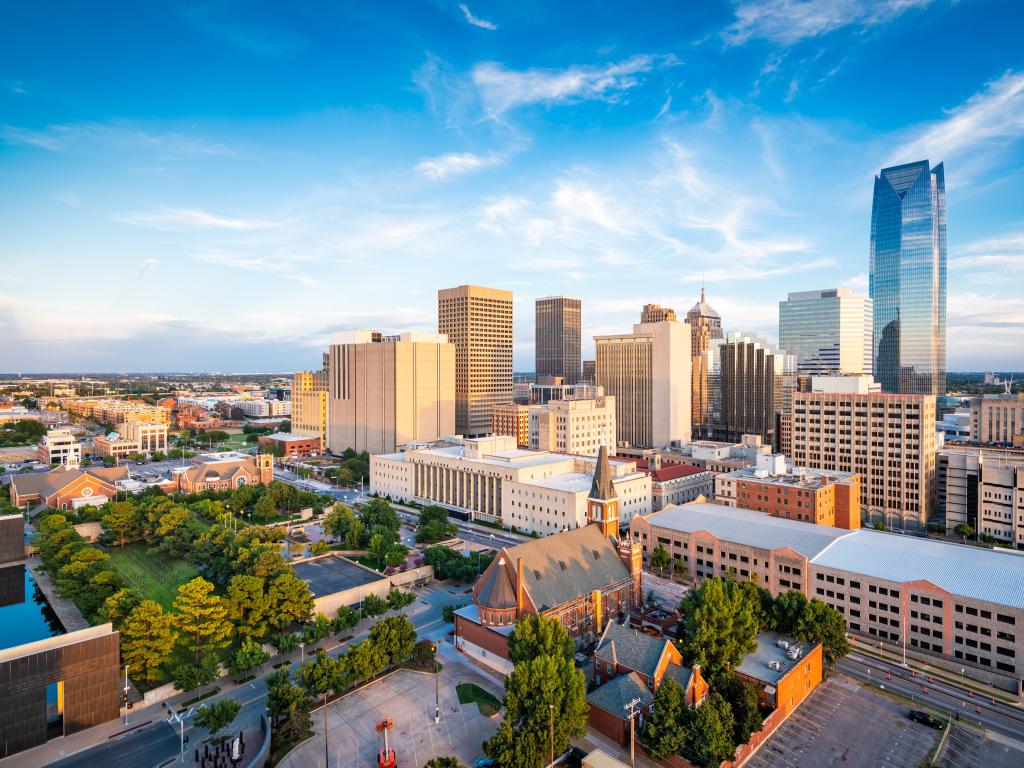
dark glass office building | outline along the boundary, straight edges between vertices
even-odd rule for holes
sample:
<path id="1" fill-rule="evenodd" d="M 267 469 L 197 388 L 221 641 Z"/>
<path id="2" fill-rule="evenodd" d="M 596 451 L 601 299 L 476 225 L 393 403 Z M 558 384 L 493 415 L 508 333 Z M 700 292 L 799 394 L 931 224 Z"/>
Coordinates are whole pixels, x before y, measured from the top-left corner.
<path id="1" fill-rule="evenodd" d="M 577 384 L 581 379 L 581 301 L 575 297 L 555 296 L 536 300 L 535 349 L 536 376 L 562 377 L 564 384 Z"/>
<path id="2" fill-rule="evenodd" d="M 917 162 L 883 169 L 875 178 L 871 226 L 870 296 L 873 301 L 874 374 L 885 392 L 944 395 L 946 382 L 946 208 L 943 164 L 930 168 L 928 160 Z"/>

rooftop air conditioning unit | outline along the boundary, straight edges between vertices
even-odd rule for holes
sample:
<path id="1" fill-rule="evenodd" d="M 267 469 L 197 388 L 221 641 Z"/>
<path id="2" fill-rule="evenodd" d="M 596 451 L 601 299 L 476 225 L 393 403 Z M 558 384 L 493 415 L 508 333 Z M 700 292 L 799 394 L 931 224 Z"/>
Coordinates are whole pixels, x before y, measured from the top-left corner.
<path id="1" fill-rule="evenodd" d="M 788 654 L 789 658 L 795 660 L 800 657 L 800 647 L 795 645 L 789 649 Z"/>
<path id="2" fill-rule="evenodd" d="M 774 660 L 768 662 L 768 667 L 773 670 L 780 670 L 782 665 L 780 661 Z"/>
<path id="3" fill-rule="evenodd" d="M 779 639 L 777 642 L 777 647 L 778 647 L 785 649 L 789 649 L 789 642 L 783 639 Z"/>

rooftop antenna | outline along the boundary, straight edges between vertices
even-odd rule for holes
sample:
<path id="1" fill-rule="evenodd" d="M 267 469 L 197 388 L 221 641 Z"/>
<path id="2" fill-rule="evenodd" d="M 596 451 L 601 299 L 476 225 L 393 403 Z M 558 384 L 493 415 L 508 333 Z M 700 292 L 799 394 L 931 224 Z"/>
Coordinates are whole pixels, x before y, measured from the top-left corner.
<path id="1" fill-rule="evenodd" d="M 1008 395 L 1012 394 L 1012 388 L 1014 380 L 1012 374 L 1008 380 L 1003 381 L 1005 392 Z"/>

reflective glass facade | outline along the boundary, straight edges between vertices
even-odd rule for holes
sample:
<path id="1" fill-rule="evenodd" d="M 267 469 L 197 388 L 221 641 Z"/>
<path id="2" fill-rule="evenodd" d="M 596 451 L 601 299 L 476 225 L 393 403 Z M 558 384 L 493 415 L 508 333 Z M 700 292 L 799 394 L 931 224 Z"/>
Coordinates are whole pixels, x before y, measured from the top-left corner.
<path id="1" fill-rule="evenodd" d="M 565 384 L 577 384 L 581 379 L 581 301 L 576 298 L 558 296 L 538 299 L 536 303 L 535 341 L 535 371 L 537 376 L 548 376 L 561 377 Z"/>
<path id="2" fill-rule="evenodd" d="M 870 295 L 873 301 L 874 374 L 885 392 L 944 395 L 946 380 L 946 210 L 943 164 L 930 169 L 928 160 L 918 162 L 884 169 L 875 179 L 871 226 Z"/>
<path id="3" fill-rule="evenodd" d="M 856 375 L 871 375 L 873 362 L 873 322 L 872 301 L 846 288 L 789 293 L 787 300 L 779 303 L 779 346 L 797 358 L 799 372 L 820 375 L 836 373 Z"/>

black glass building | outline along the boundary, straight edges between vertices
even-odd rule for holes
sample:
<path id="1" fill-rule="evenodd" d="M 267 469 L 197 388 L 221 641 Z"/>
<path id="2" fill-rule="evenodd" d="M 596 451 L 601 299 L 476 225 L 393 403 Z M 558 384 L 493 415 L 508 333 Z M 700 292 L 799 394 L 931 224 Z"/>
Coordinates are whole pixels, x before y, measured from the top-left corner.
<path id="1" fill-rule="evenodd" d="M 930 168 L 928 160 L 883 169 L 875 178 L 871 225 L 870 296 L 873 301 L 874 375 L 885 392 L 944 395 L 946 382 L 946 208 L 943 164 Z"/>

